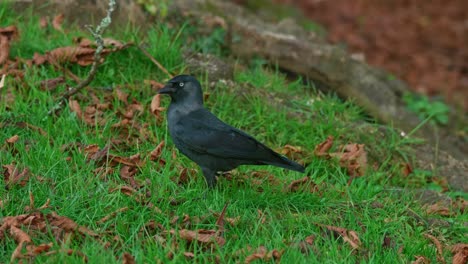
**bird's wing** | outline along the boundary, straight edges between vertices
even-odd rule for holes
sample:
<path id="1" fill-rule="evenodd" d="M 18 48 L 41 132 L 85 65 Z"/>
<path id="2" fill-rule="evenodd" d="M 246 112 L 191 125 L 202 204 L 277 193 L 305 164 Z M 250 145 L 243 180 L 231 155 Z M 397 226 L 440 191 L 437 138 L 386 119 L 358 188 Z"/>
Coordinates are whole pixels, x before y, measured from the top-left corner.
<path id="1" fill-rule="evenodd" d="M 206 153 L 224 158 L 231 158 L 249 160 L 260 160 L 265 157 L 265 151 L 269 153 L 269 149 L 249 135 L 242 131 L 228 125 L 223 122 L 206 109 L 200 109 L 182 117 L 176 125 L 174 136 L 192 150 L 201 153 Z"/>

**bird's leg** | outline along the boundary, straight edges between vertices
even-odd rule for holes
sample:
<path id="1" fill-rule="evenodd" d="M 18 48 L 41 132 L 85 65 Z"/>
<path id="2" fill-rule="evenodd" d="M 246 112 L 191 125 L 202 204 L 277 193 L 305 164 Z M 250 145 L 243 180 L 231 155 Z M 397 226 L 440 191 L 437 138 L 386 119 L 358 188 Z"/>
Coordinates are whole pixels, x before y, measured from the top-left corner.
<path id="1" fill-rule="evenodd" d="M 203 173 L 209 188 L 211 189 L 215 187 L 216 183 L 216 172 L 212 170 L 205 167 L 201 167 Z"/>

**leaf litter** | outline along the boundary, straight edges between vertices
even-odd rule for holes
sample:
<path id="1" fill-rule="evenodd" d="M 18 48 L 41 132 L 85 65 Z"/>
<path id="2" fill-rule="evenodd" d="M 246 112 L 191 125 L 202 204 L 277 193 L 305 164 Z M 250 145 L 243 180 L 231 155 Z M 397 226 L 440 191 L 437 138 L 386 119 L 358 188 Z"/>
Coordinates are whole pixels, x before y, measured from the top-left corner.
<path id="1" fill-rule="evenodd" d="M 34 209 L 34 199 L 31 193 L 30 198 L 31 204 L 26 211 L 31 211 L 30 213 L 22 214 L 15 216 L 6 216 L 1 219 L 0 224 L 0 240 L 4 242 L 7 235 L 16 241 L 17 245 L 11 256 L 11 261 L 18 259 L 30 259 L 42 254 L 48 255 L 55 254 L 61 251 L 65 251 L 68 255 L 77 255 L 82 256 L 83 260 L 87 260 L 87 257 L 82 253 L 75 250 L 62 248 L 58 250 L 52 250 L 54 244 L 63 245 L 66 247 L 66 243 L 71 239 L 75 239 L 76 235 L 80 235 L 77 237 L 90 237 L 98 240 L 100 235 L 84 226 L 79 225 L 74 221 L 68 217 L 59 215 L 53 211 L 45 214 L 41 211 L 49 207 L 50 200 L 37 209 Z M 36 245 L 34 241 L 41 234 L 48 236 L 49 234 L 53 236 L 55 242 L 44 243 Z M 26 250 L 23 249 L 26 245 Z"/>

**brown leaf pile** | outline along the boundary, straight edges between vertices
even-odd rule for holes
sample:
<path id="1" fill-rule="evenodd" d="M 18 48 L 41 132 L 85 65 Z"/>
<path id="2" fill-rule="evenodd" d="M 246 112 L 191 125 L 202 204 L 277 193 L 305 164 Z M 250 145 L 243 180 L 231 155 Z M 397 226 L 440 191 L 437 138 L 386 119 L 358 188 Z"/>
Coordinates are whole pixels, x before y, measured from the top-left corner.
<path id="1" fill-rule="evenodd" d="M 459 244 L 453 245 L 451 248 L 451 252 L 454 254 L 453 259 L 453 264 L 466 264 L 468 261 L 468 244 L 466 243 L 461 243 Z"/>
<path id="2" fill-rule="evenodd" d="M 5 236 L 9 236 L 17 242 L 17 246 L 11 257 L 11 261 L 18 259 L 24 259 L 33 258 L 41 254 L 45 254 L 49 255 L 57 253 L 58 250 L 50 251 L 54 244 L 53 242 L 37 245 L 32 241 L 40 234 L 48 234 L 51 232 L 57 244 L 66 243 L 76 235 L 87 236 L 97 238 L 98 234 L 87 228 L 79 225 L 68 217 L 61 216 L 53 212 L 47 214 L 37 211 L 31 213 L 14 216 L 8 216 L 1 219 L 0 232 L 0 241 L 5 239 Z M 86 256 L 79 252 L 71 250 L 67 250 L 67 255 L 76 254 L 82 256 L 84 261 L 88 260 Z M 44 205 L 42 208 L 48 207 Z M 26 245 L 26 250 L 23 249 Z"/>

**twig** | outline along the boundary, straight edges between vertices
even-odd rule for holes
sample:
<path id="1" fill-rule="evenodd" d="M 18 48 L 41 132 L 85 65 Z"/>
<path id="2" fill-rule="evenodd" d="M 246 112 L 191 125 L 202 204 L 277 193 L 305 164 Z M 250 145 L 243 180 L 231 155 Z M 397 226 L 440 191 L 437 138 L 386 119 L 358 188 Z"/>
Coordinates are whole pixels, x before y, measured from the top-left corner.
<path id="1" fill-rule="evenodd" d="M 138 47 L 143 54 L 149 58 L 155 65 L 167 75 L 171 78 L 174 76 L 163 66 L 150 54 L 140 45 L 138 45 Z"/>
<path id="2" fill-rule="evenodd" d="M 49 116 L 55 113 L 59 113 L 63 108 L 68 99 L 72 96 L 77 93 L 85 87 L 92 82 L 96 74 L 98 66 L 101 64 L 101 54 L 104 48 L 104 42 L 102 38 L 102 34 L 105 29 L 111 24 L 111 15 L 115 8 L 116 3 L 115 0 L 110 0 L 109 5 L 107 11 L 107 15 L 102 19 L 100 24 L 99 24 L 94 31 L 89 25 L 86 27 L 92 34 L 96 41 L 97 47 L 95 52 L 93 61 L 91 69 L 87 77 L 83 80 L 75 87 L 70 89 L 62 95 L 57 104 L 48 112 L 48 116 Z"/>

